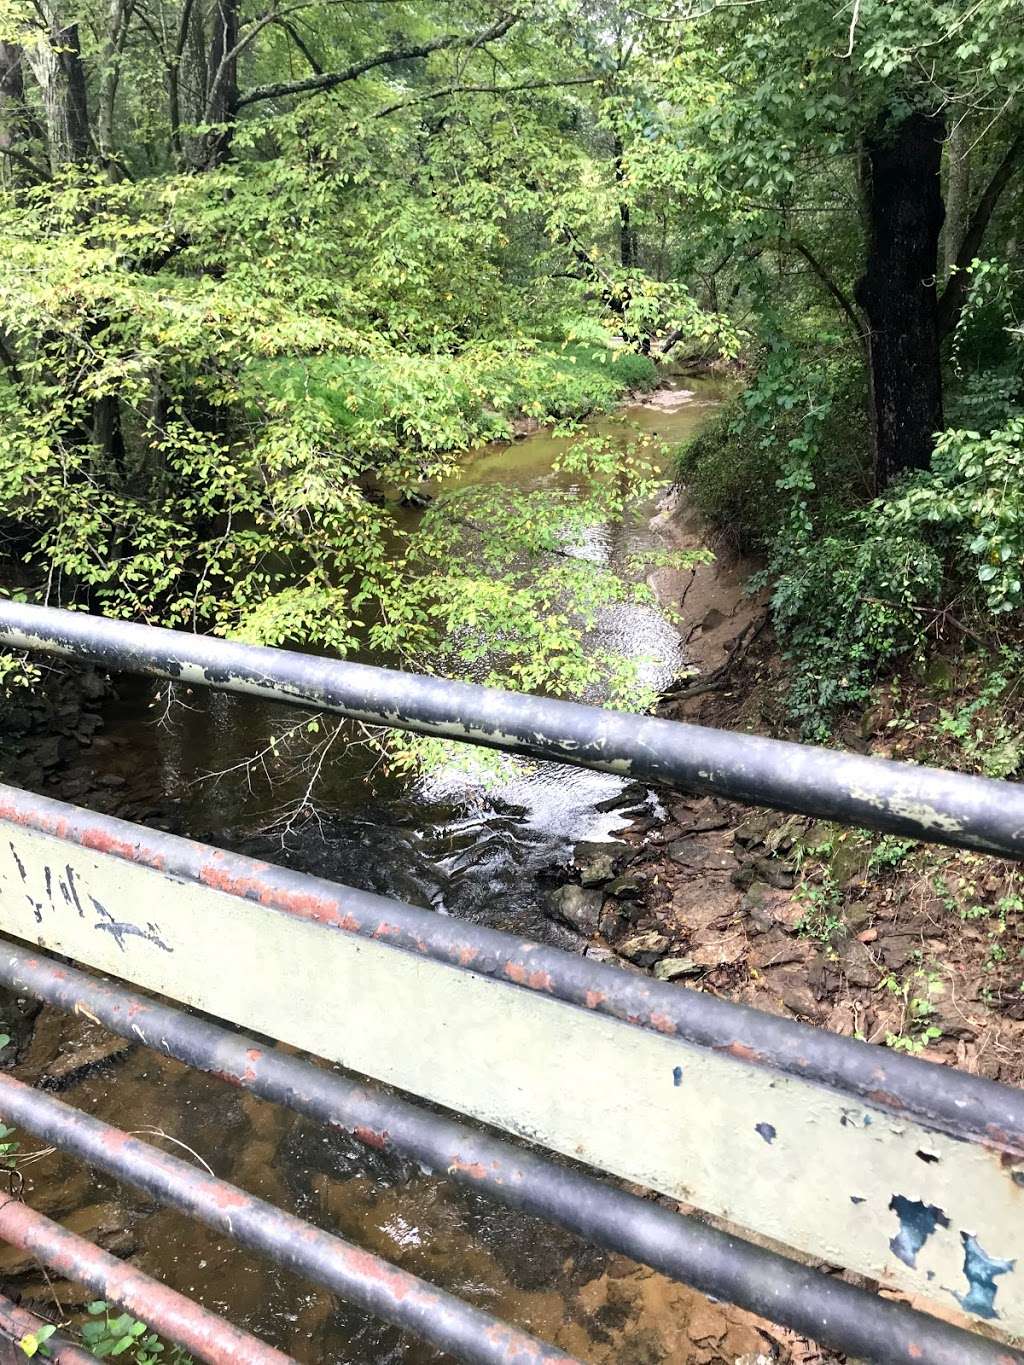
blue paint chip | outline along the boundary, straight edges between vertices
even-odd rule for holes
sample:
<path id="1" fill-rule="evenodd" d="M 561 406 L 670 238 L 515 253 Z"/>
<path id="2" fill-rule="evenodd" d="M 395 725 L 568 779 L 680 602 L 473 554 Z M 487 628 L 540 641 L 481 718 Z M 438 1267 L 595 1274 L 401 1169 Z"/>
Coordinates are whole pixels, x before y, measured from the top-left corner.
<path id="1" fill-rule="evenodd" d="M 681 1066 L 677 1066 L 673 1068 L 673 1083 L 675 1087 L 681 1086 L 683 1078 L 683 1070 Z"/>
<path id="2" fill-rule="evenodd" d="M 840 1124 L 844 1127 L 871 1127 L 872 1119 L 870 1114 L 847 1109 L 843 1111 L 840 1117 Z"/>
<path id="3" fill-rule="evenodd" d="M 1015 1268 L 1016 1260 L 991 1257 L 983 1250 L 973 1235 L 961 1231 L 961 1238 L 965 1249 L 964 1272 L 969 1288 L 967 1294 L 955 1294 L 957 1300 L 965 1310 L 985 1319 L 996 1319 L 999 1315 L 993 1306 L 998 1287 L 995 1283 L 996 1277 L 1007 1274 Z"/>
<path id="4" fill-rule="evenodd" d="M 855 1205 L 859 1205 L 865 1203 L 866 1201 L 865 1197 L 850 1195 L 850 1202 Z"/>
<path id="5" fill-rule="evenodd" d="M 771 1144 L 775 1139 L 777 1135 L 776 1129 L 772 1124 L 765 1122 L 761 1122 L 755 1125 L 755 1131 L 764 1139 L 766 1143 Z"/>
<path id="6" fill-rule="evenodd" d="M 1011 1178 L 1014 1183 L 1019 1186 L 1024 1187 L 1024 1170 L 1016 1170 L 1011 1173 Z"/>
<path id="7" fill-rule="evenodd" d="M 909 1267 L 914 1268 L 916 1264 L 916 1256 L 937 1227 L 949 1228 L 949 1220 L 942 1210 L 936 1206 L 909 1200 L 904 1196 L 894 1194 L 890 1202 L 889 1209 L 897 1214 L 900 1224 L 897 1234 L 889 1241 L 890 1250 Z"/>

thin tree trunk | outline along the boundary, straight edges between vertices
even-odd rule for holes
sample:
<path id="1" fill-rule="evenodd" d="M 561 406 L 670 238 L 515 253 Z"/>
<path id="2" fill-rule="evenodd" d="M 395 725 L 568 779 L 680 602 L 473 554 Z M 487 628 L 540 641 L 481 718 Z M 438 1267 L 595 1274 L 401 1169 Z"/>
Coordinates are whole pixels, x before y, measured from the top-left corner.
<path id="1" fill-rule="evenodd" d="M 120 66 L 133 8 L 133 0 L 110 0 L 109 13 L 109 31 L 100 66 L 97 124 L 97 138 L 99 154 L 112 178 L 120 178 L 121 172 L 114 150 L 115 107 L 120 76 Z"/>
<path id="2" fill-rule="evenodd" d="M 23 53 L 18 45 L 0 41 L 0 151 L 9 151 L 27 133 L 27 124 L 22 67 Z"/>
<path id="3" fill-rule="evenodd" d="M 206 122 L 206 104 L 210 78 L 208 66 L 209 46 L 203 7 L 197 0 L 184 0 L 179 20 L 179 28 L 174 51 L 168 71 L 172 150 L 181 165 L 192 170 L 202 170 L 205 165 L 207 149 L 205 139 L 191 132 L 191 127 Z"/>
<path id="4" fill-rule="evenodd" d="M 943 231 L 943 276 L 946 281 L 953 274 L 959 252 L 966 234 L 971 198 L 971 168 L 969 132 L 966 117 L 961 117 L 951 130 L 946 144 L 947 162 L 945 205 L 946 214 Z"/>
<path id="5" fill-rule="evenodd" d="M 65 166 L 88 160 L 92 149 L 84 67 L 81 56 L 77 23 L 64 24 L 53 6 L 45 6 L 49 27 L 48 41 L 35 44 L 25 53 L 41 91 L 45 116 L 50 166 L 55 174 Z"/>
<path id="6" fill-rule="evenodd" d="M 631 223 L 631 212 L 629 204 L 623 199 L 619 201 L 619 245 L 620 263 L 623 269 L 632 269 L 637 265 L 636 235 Z M 624 156 L 624 146 L 622 140 L 616 135 L 613 142 L 615 182 L 620 187 L 625 179 Z"/>
<path id="7" fill-rule="evenodd" d="M 205 161 L 208 168 L 222 164 L 230 154 L 234 121 L 238 110 L 237 55 L 235 51 L 239 38 L 239 13 L 238 0 L 215 0 L 212 18 L 212 35 L 208 67 L 209 79 L 205 116 L 205 121 L 220 126 L 207 141 Z"/>
<path id="8" fill-rule="evenodd" d="M 875 447 L 876 483 L 881 489 L 899 472 L 929 467 L 934 435 L 942 426 L 942 393 L 936 284 L 939 240 L 944 216 L 940 177 L 944 128 L 940 119 L 917 111 L 897 122 L 886 118 L 864 142 L 864 178 L 867 248 L 865 270 L 855 293 L 868 321 L 869 368 Z"/>

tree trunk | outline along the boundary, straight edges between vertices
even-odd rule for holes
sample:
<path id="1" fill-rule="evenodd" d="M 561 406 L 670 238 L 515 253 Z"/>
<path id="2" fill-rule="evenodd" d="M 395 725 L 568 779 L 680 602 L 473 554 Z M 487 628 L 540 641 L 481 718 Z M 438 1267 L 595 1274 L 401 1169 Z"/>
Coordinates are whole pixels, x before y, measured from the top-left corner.
<path id="1" fill-rule="evenodd" d="M 109 0 L 109 29 L 100 64 L 97 122 L 97 138 L 99 153 L 112 180 L 122 178 L 122 167 L 114 149 L 115 114 L 122 58 L 132 15 L 133 0 Z"/>
<path id="2" fill-rule="evenodd" d="M 636 234 L 631 224 L 631 211 L 628 202 L 620 199 L 619 208 L 619 231 L 620 263 L 623 269 L 633 269 L 637 264 L 637 249 Z M 616 135 L 613 142 L 614 162 L 614 171 L 616 184 L 621 186 L 625 179 L 624 158 L 624 146 L 622 140 Z"/>
<path id="3" fill-rule="evenodd" d="M 0 151 L 8 151 L 27 133 L 27 125 L 22 68 L 22 49 L 15 44 L 0 41 Z"/>
<path id="4" fill-rule="evenodd" d="M 946 212 L 943 233 L 943 275 L 945 281 L 952 275 L 966 234 L 970 207 L 971 187 L 970 140 L 966 117 L 962 116 L 950 131 L 946 145 L 947 153 L 947 167 L 945 205 Z"/>
<path id="5" fill-rule="evenodd" d="M 192 127 L 205 122 L 207 93 L 209 85 L 208 57 L 209 52 L 203 6 L 195 0 L 184 0 L 179 18 L 179 26 L 174 50 L 169 59 L 167 69 L 167 82 L 172 153 L 179 167 L 200 171 L 205 165 L 206 149 L 204 139 L 191 131 Z"/>
<path id="6" fill-rule="evenodd" d="M 42 94 L 51 170 L 56 174 L 65 166 L 87 160 L 92 150 L 84 65 L 81 57 L 77 23 L 64 24 L 52 6 L 44 6 L 49 24 L 48 41 L 35 44 L 25 52 Z"/>
<path id="7" fill-rule="evenodd" d="M 934 435 L 942 426 L 942 394 L 936 284 L 939 240 L 944 216 L 940 177 L 944 128 L 940 119 L 917 111 L 897 122 L 886 118 L 865 141 L 863 163 L 867 245 L 865 270 L 855 293 L 869 325 L 869 367 L 875 450 L 876 485 L 880 490 L 899 472 L 929 467 Z"/>
<path id="8" fill-rule="evenodd" d="M 221 127 L 207 139 L 205 162 L 208 167 L 214 167 L 226 161 L 230 153 L 234 122 L 238 108 L 237 57 L 235 50 L 239 37 L 239 0 L 215 0 L 212 16 L 212 35 L 208 65 L 209 77 L 205 121 Z"/>

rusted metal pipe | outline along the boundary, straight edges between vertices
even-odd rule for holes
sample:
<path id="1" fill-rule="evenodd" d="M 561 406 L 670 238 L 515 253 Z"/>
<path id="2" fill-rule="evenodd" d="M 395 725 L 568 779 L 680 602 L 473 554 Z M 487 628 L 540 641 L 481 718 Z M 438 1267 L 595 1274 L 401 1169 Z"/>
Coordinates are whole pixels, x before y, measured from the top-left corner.
<path id="1" fill-rule="evenodd" d="M 133 672 L 327 710 L 371 724 L 393 727 L 599 770 L 697 792 L 1014 858 L 1024 858 L 1024 786 L 772 739 L 612 711 L 574 703 L 102 618 L 85 613 L 0 601 L 0 644 L 93 661 L 111 670 Z"/>
<path id="2" fill-rule="evenodd" d="M 983 1141 L 1007 1153 L 1024 1154 L 1024 1092 L 946 1067 L 938 1085 L 932 1064 L 674 984 L 668 984 L 540 944 L 182 838 L 0 785 L 0 819 L 162 872 L 165 876 L 191 881 L 336 930 L 382 941 L 392 946 L 580 1006 L 644 1028 L 814 1081 L 897 1113 L 907 1113 L 954 1136 Z"/>
<path id="3" fill-rule="evenodd" d="M 553 1220 L 595 1243 L 646 1264 L 675 1279 L 733 1303 L 851 1355 L 886 1361 L 926 1360 L 937 1365 L 1006 1365 L 1023 1359 L 1001 1347 L 722 1232 L 492 1136 L 482 1129 L 472 1129 L 193 1016 L 10 943 L 0 943 L 0 982 L 62 1010 L 84 1013 L 112 1031 L 347 1133 L 375 1149 L 399 1153 L 520 1210 Z"/>
<path id="4" fill-rule="evenodd" d="M 42 1328 L 50 1325 L 4 1296 L 0 1296 L 0 1338 L 7 1338 L 12 1345 L 11 1360 L 21 1363 L 29 1359 L 18 1344 L 27 1336 L 36 1333 Z M 99 1365 L 98 1358 L 59 1332 L 47 1338 L 45 1356 L 40 1352 L 39 1359 L 58 1365 Z"/>
<path id="5" fill-rule="evenodd" d="M 122 1131 L 4 1074 L 0 1074 L 0 1113 L 9 1121 L 168 1205 L 182 1210 L 234 1241 L 331 1290 L 348 1301 L 464 1361 L 488 1365 L 582 1365 L 563 1351 L 511 1326 L 408 1273 L 381 1258 L 332 1235 Z"/>
<path id="6" fill-rule="evenodd" d="M 12 1199 L 0 1205 L 0 1238 L 37 1257 L 40 1262 L 73 1282 L 86 1285 L 103 1298 L 116 1303 L 208 1365 L 297 1365 L 293 1358 L 236 1327 L 182 1295 L 18 1201 Z"/>

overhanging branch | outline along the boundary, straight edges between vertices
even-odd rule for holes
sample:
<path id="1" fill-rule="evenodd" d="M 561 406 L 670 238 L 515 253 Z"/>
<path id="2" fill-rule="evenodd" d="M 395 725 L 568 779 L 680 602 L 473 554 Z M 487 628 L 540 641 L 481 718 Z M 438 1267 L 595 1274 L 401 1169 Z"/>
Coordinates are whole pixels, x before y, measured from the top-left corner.
<path id="1" fill-rule="evenodd" d="M 789 243 L 796 252 L 806 260 L 811 269 L 849 321 L 860 346 L 867 356 L 867 333 L 862 320 L 853 303 L 824 266 L 801 239 L 790 238 Z"/>
<path id="2" fill-rule="evenodd" d="M 355 63 L 341 71 L 316 74 L 294 81 L 277 83 L 256 87 L 239 97 L 237 108 L 268 100 L 286 98 L 292 95 L 323 92 L 357 79 L 375 68 L 427 56 L 439 50 L 465 47 L 475 48 L 501 37 L 519 20 L 519 13 L 513 13 L 498 20 L 488 28 L 475 35 L 445 34 L 421 44 L 389 49 Z"/>

